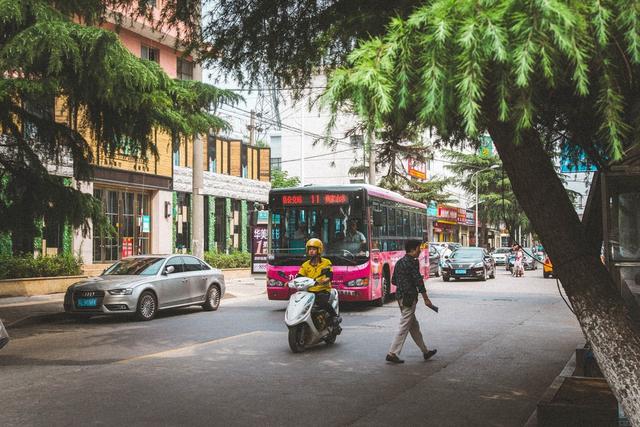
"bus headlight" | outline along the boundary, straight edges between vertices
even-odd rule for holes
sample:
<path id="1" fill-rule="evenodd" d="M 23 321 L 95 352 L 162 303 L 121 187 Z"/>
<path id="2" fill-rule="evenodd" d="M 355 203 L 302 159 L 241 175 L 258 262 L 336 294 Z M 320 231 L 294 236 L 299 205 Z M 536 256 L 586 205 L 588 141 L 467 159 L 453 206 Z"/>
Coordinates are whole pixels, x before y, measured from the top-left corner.
<path id="1" fill-rule="evenodd" d="M 365 287 L 369 285 L 369 279 L 367 278 L 360 278 L 362 279 L 357 279 L 346 282 L 346 286 L 349 287 Z"/>
<path id="2" fill-rule="evenodd" d="M 281 287 L 285 286 L 285 283 L 275 279 L 268 279 L 268 286 L 273 287 Z"/>

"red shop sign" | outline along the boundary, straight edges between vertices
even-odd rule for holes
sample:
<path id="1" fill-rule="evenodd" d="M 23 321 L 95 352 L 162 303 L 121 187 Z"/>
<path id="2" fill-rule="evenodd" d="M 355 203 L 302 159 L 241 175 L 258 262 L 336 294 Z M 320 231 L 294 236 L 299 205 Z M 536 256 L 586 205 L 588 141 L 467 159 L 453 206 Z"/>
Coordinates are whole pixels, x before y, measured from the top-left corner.
<path id="1" fill-rule="evenodd" d="M 438 217 L 444 219 L 450 220 L 453 221 L 457 221 L 458 219 L 458 209 L 453 207 L 449 207 L 440 205 L 439 207 L 438 205 Z"/>

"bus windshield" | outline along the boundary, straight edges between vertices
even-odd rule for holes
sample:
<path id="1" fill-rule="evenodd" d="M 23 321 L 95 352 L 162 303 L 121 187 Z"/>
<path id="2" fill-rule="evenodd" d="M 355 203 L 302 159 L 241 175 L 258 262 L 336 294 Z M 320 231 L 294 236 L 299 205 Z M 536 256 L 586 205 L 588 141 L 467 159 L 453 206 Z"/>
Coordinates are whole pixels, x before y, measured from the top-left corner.
<path id="1" fill-rule="evenodd" d="M 366 261 L 369 254 L 369 242 L 363 207 L 362 193 L 353 193 L 339 203 L 314 205 L 274 206 L 271 211 L 271 265 L 290 265 L 301 264 L 306 257 L 305 250 L 306 241 L 311 238 L 318 238 L 324 243 L 323 257 L 329 258 L 334 265 L 355 265 Z"/>

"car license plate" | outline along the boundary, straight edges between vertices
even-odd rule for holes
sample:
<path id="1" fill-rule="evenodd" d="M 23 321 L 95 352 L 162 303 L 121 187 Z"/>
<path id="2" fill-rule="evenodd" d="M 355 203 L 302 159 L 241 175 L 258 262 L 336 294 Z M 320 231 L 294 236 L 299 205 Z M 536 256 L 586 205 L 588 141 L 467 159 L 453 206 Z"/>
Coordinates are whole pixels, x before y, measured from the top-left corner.
<path id="1" fill-rule="evenodd" d="M 78 307 L 96 307 L 97 305 L 97 298 L 79 298 L 77 304 Z"/>
<path id="2" fill-rule="evenodd" d="M 455 272 L 455 274 L 466 274 L 466 270 L 464 269 L 456 269 Z"/>

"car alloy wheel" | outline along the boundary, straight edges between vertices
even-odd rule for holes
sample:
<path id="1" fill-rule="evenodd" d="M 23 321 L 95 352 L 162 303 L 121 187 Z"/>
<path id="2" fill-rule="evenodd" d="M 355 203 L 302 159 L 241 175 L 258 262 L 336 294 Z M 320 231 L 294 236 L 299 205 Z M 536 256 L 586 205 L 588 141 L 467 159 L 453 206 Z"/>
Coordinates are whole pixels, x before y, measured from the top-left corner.
<path id="1" fill-rule="evenodd" d="M 203 309 L 207 311 L 214 311 L 218 309 L 220 303 L 221 295 L 220 290 L 217 285 L 213 285 L 209 287 L 207 292 L 205 302 L 203 305 Z"/>
<path id="2" fill-rule="evenodd" d="M 153 293 L 148 291 L 142 293 L 139 299 L 136 314 L 138 319 L 144 321 L 148 321 L 152 320 L 155 316 L 157 312 L 157 302 L 155 297 Z"/>

